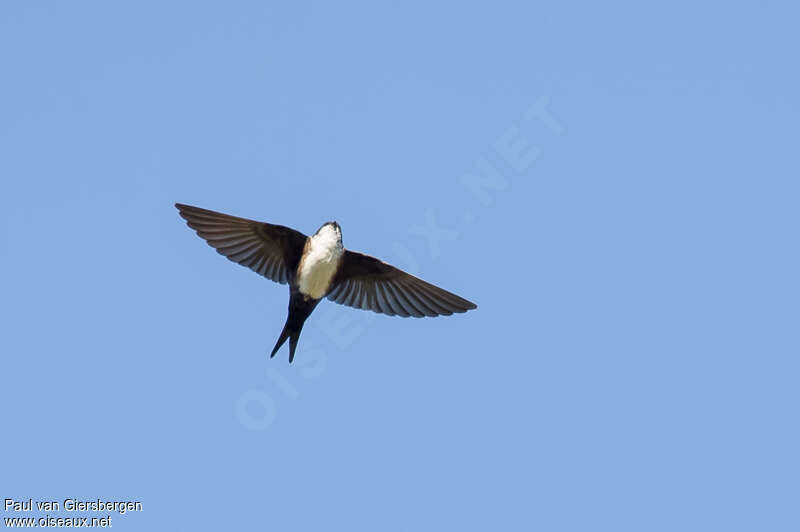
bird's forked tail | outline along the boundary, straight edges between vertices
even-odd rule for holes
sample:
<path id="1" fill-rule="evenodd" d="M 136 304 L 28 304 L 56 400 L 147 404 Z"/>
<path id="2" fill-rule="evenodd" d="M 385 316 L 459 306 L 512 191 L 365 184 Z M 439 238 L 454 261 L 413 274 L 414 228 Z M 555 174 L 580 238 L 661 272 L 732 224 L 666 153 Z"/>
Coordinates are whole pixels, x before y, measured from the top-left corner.
<path id="1" fill-rule="evenodd" d="M 290 328 L 288 321 L 288 319 L 270 355 L 270 358 L 274 357 L 277 352 L 287 339 L 289 339 L 289 363 L 292 363 L 302 327 L 302 323 L 298 329 Z"/>

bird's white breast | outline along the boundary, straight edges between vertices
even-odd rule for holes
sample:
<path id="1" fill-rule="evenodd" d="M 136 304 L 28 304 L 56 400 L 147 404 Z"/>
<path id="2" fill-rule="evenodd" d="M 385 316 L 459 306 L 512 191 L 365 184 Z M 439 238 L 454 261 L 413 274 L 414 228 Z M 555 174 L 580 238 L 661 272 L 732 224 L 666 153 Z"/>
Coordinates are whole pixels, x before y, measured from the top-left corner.
<path id="1" fill-rule="evenodd" d="M 343 247 L 339 235 L 332 229 L 328 230 L 323 230 L 310 238 L 298 271 L 298 288 L 301 293 L 315 299 L 321 299 L 328 289 L 337 269 L 343 253 Z"/>

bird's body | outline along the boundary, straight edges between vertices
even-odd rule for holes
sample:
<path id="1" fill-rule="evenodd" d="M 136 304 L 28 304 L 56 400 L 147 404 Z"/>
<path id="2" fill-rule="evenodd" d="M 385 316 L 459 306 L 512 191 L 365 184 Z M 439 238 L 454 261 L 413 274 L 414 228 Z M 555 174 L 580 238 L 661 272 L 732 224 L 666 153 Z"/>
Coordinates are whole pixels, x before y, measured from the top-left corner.
<path id="1" fill-rule="evenodd" d="M 197 234 L 229 259 L 247 267 L 276 282 L 289 284 L 290 296 L 287 321 L 270 356 L 274 356 L 283 343 L 288 339 L 290 349 L 289 362 L 293 360 L 299 336 L 305 321 L 324 297 L 341 304 L 385 314 L 416 317 L 445 315 L 477 308 L 473 303 L 404 272 L 373 257 L 344 249 L 342 242 L 341 228 L 337 222 L 328 222 L 310 237 L 290 228 L 236 217 L 187 205 L 176 204 L 180 214 Z"/>
<path id="2" fill-rule="evenodd" d="M 316 234 L 309 237 L 306 241 L 295 276 L 296 281 L 290 290 L 290 299 L 286 324 L 271 354 L 272 357 L 286 340 L 290 338 L 290 363 L 294 357 L 297 341 L 305 321 L 328 290 L 336 273 L 340 266 L 344 250 L 341 238 L 341 232 L 338 224 L 329 222 L 321 227 Z"/>
<path id="3" fill-rule="evenodd" d="M 316 234 L 308 238 L 297 273 L 297 282 L 299 291 L 304 295 L 317 299 L 321 299 L 327 291 L 340 265 L 344 250 L 341 238 L 341 232 L 338 224 L 329 222 L 321 227 Z"/>

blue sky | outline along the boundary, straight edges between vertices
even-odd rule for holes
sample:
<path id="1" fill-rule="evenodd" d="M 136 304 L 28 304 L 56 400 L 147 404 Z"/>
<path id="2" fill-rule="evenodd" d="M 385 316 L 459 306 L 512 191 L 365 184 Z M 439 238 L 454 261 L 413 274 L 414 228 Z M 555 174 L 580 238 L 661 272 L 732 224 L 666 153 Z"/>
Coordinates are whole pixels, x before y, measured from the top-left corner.
<path id="1" fill-rule="evenodd" d="M 800 276 L 797 136 L 800 84 L 796 63 L 798 6 L 787 2 L 673 2 L 658 6 L 632 2 L 354 3 L 162 2 L 6 2 L 0 9 L 0 176 L 0 225 L 3 436 L 0 440 L 2 498 L 140 500 L 144 511 L 114 518 L 115 530 L 696 530 L 796 530 L 800 439 L 797 428 Z M 382 258 L 476 302 L 479 310 L 454 317 L 418 320 L 386 317 L 323 302 L 307 323 L 292 366 L 286 353 L 267 359 L 285 319 L 288 290 L 220 257 L 185 226 L 172 205 L 177 201 L 290 226 L 309 233 L 331 218 L 342 224 L 345 246 Z"/>

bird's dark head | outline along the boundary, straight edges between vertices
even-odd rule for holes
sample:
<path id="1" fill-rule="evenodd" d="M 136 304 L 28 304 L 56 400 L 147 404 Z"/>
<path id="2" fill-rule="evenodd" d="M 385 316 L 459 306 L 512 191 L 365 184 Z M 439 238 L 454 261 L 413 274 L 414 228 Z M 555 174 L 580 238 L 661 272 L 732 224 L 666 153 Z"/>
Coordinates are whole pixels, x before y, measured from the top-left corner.
<path id="1" fill-rule="evenodd" d="M 324 224 L 319 228 L 315 234 L 315 236 L 328 237 L 337 240 L 341 242 L 342 238 L 341 229 L 339 225 L 336 221 L 329 221 Z"/>

